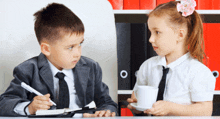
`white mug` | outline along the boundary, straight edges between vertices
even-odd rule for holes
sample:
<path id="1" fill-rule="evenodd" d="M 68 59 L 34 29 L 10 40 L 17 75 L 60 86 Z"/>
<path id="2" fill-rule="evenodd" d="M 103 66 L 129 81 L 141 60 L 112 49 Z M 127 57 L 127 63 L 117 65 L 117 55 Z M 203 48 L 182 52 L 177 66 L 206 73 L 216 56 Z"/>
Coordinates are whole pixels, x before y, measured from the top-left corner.
<path id="1" fill-rule="evenodd" d="M 147 86 L 137 86 L 136 90 L 134 90 L 135 97 L 137 98 L 137 105 L 138 107 L 142 107 L 149 108 L 149 110 L 156 101 L 158 93 L 158 89 L 157 87 Z"/>

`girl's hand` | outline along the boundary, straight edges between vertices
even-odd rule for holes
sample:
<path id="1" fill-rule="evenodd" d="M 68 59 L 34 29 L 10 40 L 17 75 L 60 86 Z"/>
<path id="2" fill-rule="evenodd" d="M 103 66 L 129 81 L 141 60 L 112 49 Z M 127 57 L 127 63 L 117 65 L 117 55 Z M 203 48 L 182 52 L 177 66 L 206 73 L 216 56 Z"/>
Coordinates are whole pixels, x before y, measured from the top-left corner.
<path id="1" fill-rule="evenodd" d="M 157 101 L 157 102 L 153 104 L 152 108 L 150 109 L 145 110 L 144 113 L 150 114 L 158 116 L 164 116 L 169 114 L 171 110 L 173 102 L 172 104 L 172 102 L 164 101 Z"/>
<path id="2" fill-rule="evenodd" d="M 136 114 L 140 114 L 142 112 L 137 110 L 136 109 L 136 108 L 130 105 L 130 103 L 137 103 L 137 99 L 135 98 L 131 99 L 133 98 L 128 98 L 127 101 L 129 104 L 128 106 L 126 107 L 128 108 L 133 112 Z"/>
<path id="3" fill-rule="evenodd" d="M 88 117 L 86 118 L 91 117 L 115 117 L 116 115 L 116 113 L 114 112 L 109 111 L 111 110 L 104 111 L 106 110 L 102 110 L 100 111 L 96 111 L 95 114 L 84 113 L 83 116 L 84 117 Z"/>

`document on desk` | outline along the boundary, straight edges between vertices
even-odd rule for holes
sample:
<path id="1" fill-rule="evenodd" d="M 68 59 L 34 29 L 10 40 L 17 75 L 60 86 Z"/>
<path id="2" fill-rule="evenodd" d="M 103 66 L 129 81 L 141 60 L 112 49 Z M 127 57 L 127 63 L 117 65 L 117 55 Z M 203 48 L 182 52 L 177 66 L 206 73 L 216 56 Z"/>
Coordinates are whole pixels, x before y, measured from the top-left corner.
<path id="1" fill-rule="evenodd" d="M 53 115 L 62 114 L 74 111 L 83 109 L 81 108 L 76 109 L 72 109 L 66 108 L 68 109 L 63 109 L 49 110 L 38 110 L 36 111 L 36 115 Z"/>
<path id="2" fill-rule="evenodd" d="M 36 115 L 53 115 L 64 114 L 70 112 L 77 111 L 78 110 L 82 110 L 82 108 L 78 108 L 74 109 L 64 108 L 65 109 L 61 109 L 49 110 L 38 110 L 36 111 Z M 96 108 L 96 106 L 93 100 L 92 102 L 91 102 L 87 105 L 84 107 L 95 108 Z"/>

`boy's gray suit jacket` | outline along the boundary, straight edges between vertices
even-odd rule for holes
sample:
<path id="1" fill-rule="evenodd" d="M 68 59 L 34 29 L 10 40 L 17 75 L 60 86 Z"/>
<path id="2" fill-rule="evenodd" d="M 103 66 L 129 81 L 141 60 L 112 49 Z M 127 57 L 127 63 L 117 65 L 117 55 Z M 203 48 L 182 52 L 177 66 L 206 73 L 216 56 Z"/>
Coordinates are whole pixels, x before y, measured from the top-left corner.
<path id="1" fill-rule="evenodd" d="M 13 72 L 14 79 L 11 81 L 10 85 L 4 93 L 0 97 L 0 116 L 21 116 L 13 111 L 16 105 L 19 103 L 27 101 L 32 101 L 36 95 L 27 91 L 20 86 L 21 82 L 24 82 L 32 87 L 41 93 L 44 94 L 50 93 L 50 97 L 54 102 L 54 84 L 51 70 L 48 62 L 45 56 L 42 53 L 38 56 L 30 59 L 22 63 L 16 67 Z M 113 101 L 109 95 L 109 90 L 107 85 L 102 82 L 102 72 L 100 67 L 98 63 L 86 57 L 81 56 L 80 60 L 73 69 L 74 75 L 74 80 L 76 92 L 81 104 L 78 106 L 82 107 L 93 101 L 95 102 L 97 108 L 102 108 L 106 110 L 108 109 L 117 114 L 117 104 Z"/>

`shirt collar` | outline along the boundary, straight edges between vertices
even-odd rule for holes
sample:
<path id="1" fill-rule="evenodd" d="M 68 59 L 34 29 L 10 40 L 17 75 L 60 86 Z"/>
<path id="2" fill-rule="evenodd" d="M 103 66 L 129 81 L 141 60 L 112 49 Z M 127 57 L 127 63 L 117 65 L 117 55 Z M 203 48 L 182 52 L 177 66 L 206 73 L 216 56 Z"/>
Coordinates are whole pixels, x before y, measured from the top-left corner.
<path id="1" fill-rule="evenodd" d="M 59 72 L 61 72 L 65 74 L 65 76 L 69 77 L 69 78 L 73 79 L 73 74 L 72 69 L 64 69 L 60 71 L 61 70 L 59 70 L 47 59 L 48 62 L 52 72 L 53 77 L 55 77 L 55 75 Z"/>
<path id="2" fill-rule="evenodd" d="M 158 63 L 158 65 L 164 66 L 166 69 L 168 67 L 169 68 L 173 70 L 173 69 L 187 59 L 188 59 L 189 56 L 190 58 L 190 53 L 188 52 L 173 62 L 167 65 L 166 64 L 166 59 L 164 55 L 164 57 L 160 57 Z"/>

